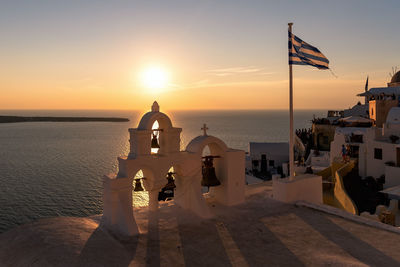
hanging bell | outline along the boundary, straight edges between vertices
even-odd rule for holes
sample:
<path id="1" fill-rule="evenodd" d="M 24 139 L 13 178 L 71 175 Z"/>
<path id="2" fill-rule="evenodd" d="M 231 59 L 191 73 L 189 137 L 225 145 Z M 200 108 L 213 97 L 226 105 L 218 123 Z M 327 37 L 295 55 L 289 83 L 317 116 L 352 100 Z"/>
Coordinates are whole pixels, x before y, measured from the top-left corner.
<path id="1" fill-rule="evenodd" d="M 160 148 L 159 143 L 158 145 L 157 135 L 154 134 L 152 135 L 151 148 L 155 149 L 156 148 Z"/>
<path id="2" fill-rule="evenodd" d="M 215 172 L 215 168 L 213 165 L 213 160 L 214 158 L 218 158 L 220 156 L 206 156 L 204 162 L 203 160 L 202 174 L 202 178 L 201 185 L 204 186 L 211 187 L 221 185 L 221 184 L 217 177 L 216 176 Z"/>
<path id="3" fill-rule="evenodd" d="M 173 190 L 177 187 L 176 186 L 174 182 L 174 177 L 171 175 L 175 174 L 172 172 L 168 172 L 166 177 L 168 181 L 164 188 L 166 190 Z"/>
<path id="4" fill-rule="evenodd" d="M 135 179 L 135 186 L 134 190 L 135 192 L 144 191 L 144 190 L 141 183 L 141 179 Z"/>
<path id="5" fill-rule="evenodd" d="M 163 189 L 159 192 L 158 196 L 158 200 L 161 201 L 171 200 L 174 196 L 174 190 L 166 190 L 165 188 L 161 188 Z"/>

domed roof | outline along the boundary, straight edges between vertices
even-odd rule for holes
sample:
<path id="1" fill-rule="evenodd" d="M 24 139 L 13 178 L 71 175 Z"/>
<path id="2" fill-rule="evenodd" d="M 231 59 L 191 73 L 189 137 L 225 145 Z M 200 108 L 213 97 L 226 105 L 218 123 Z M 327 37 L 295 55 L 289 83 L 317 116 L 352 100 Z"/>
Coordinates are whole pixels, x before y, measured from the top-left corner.
<path id="1" fill-rule="evenodd" d="M 391 83 L 400 83 L 400 71 L 397 72 L 392 76 Z"/>
<path id="2" fill-rule="evenodd" d="M 386 123 L 395 124 L 400 124 L 400 107 L 392 107 L 389 112 L 387 116 Z"/>
<path id="3" fill-rule="evenodd" d="M 137 129 L 142 130 L 151 130 L 154 122 L 157 120 L 159 124 L 160 128 L 167 129 L 169 129 L 173 127 L 170 118 L 165 114 L 159 111 L 160 109 L 159 105 L 155 100 L 151 108 L 152 111 L 148 112 L 144 115 L 140 121 Z"/>

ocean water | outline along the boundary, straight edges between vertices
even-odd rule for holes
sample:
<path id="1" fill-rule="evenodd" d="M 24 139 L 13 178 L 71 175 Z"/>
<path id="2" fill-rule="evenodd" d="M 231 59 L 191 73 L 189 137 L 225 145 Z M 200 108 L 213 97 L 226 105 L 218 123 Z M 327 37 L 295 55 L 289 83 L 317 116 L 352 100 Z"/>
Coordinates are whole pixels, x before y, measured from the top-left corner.
<path id="1" fill-rule="evenodd" d="M 102 213 L 102 175 L 117 171 L 117 156 L 128 155 L 129 145 L 128 128 L 136 128 L 142 113 L 137 111 L 67 111 L 35 110 L 11 111 L 1 110 L 0 115 L 53 116 L 82 116 L 127 117 L 130 122 L 43 122 L 0 124 L 0 233 L 19 225 L 41 218 L 59 216 L 87 216 Z M 200 128 L 205 122 L 209 128 L 208 133 L 222 139 L 230 147 L 248 151 L 249 141 L 262 142 L 287 142 L 289 137 L 289 116 L 287 111 L 272 111 L 173 111 L 168 113 L 175 127 L 183 127 L 181 146 L 183 150 L 191 139 L 203 133 Z M 295 110 L 295 128 L 310 128 L 312 116 L 321 117 L 327 112 L 320 110 Z"/>

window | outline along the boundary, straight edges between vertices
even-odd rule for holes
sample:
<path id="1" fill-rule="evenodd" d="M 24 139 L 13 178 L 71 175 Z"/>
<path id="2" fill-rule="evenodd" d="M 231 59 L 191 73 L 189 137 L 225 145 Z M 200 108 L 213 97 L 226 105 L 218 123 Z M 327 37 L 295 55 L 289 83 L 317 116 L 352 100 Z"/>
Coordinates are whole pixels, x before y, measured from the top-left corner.
<path id="1" fill-rule="evenodd" d="M 328 136 L 323 136 L 323 143 L 325 144 L 329 144 L 329 140 Z"/>
<path id="2" fill-rule="evenodd" d="M 380 159 L 381 161 L 382 157 L 382 149 L 378 148 L 375 148 L 374 151 L 374 158 L 376 159 Z"/>
<path id="3" fill-rule="evenodd" d="M 269 165 L 270 167 L 274 167 L 274 160 L 269 160 Z"/>
<path id="4" fill-rule="evenodd" d="M 359 146 L 353 145 L 351 145 L 350 148 L 350 157 L 353 158 L 359 158 Z"/>
<path id="5" fill-rule="evenodd" d="M 363 143 L 363 135 L 355 134 L 352 133 L 350 137 L 350 141 L 354 143 Z"/>

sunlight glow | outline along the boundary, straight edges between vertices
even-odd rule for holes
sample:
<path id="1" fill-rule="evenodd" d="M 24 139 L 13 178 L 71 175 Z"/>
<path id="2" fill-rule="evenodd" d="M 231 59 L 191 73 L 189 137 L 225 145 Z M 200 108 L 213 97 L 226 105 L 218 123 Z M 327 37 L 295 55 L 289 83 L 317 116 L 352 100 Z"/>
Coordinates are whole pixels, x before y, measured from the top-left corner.
<path id="1" fill-rule="evenodd" d="M 160 92 L 168 86 L 170 76 L 168 71 L 163 68 L 163 67 L 153 65 L 155 66 L 150 66 L 144 69 L 140 74 L 140 79 L 141 83 L 144 88 L 149 89 L 150 92 L 154 93 L 158 93 Z"/>

